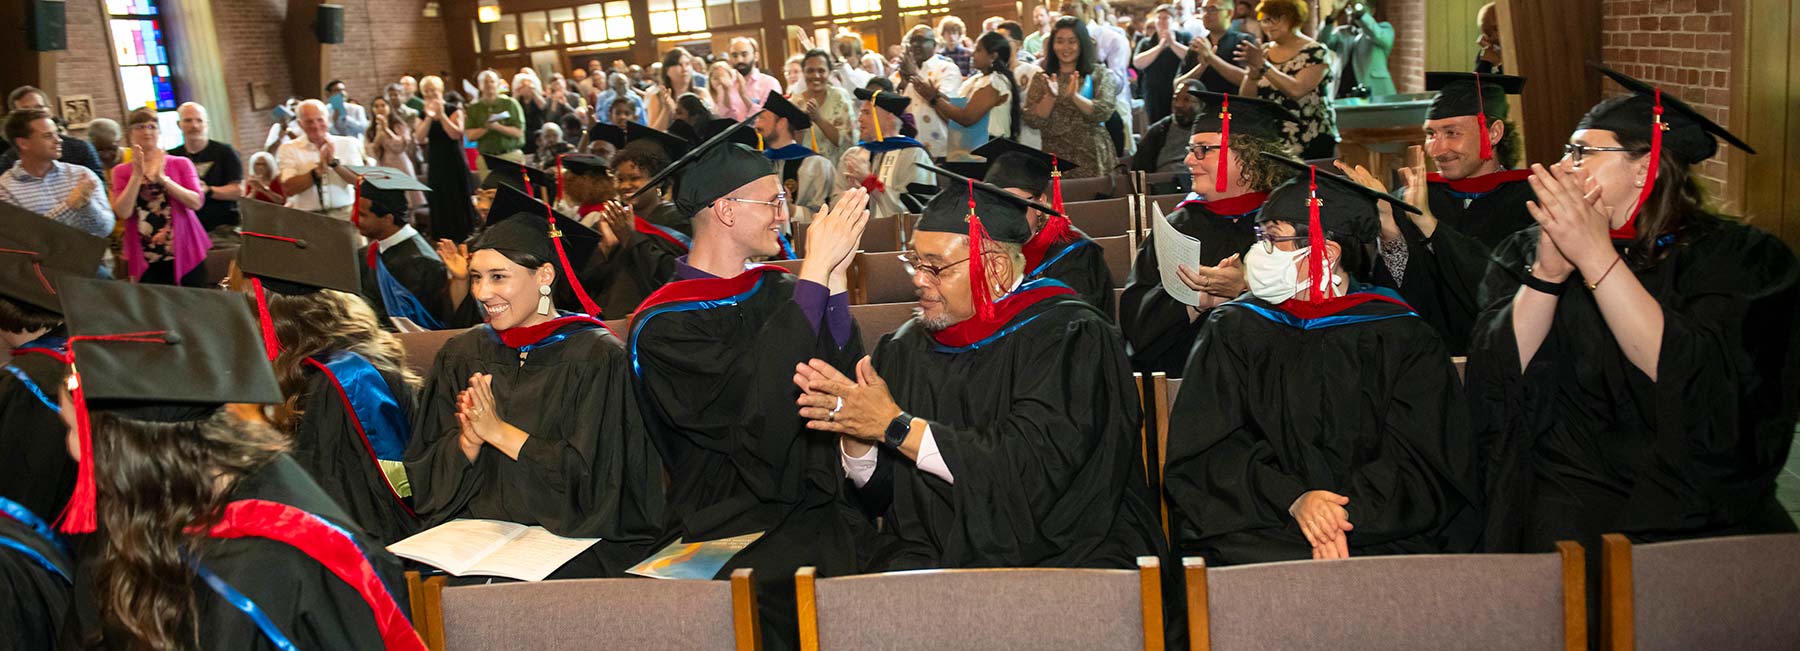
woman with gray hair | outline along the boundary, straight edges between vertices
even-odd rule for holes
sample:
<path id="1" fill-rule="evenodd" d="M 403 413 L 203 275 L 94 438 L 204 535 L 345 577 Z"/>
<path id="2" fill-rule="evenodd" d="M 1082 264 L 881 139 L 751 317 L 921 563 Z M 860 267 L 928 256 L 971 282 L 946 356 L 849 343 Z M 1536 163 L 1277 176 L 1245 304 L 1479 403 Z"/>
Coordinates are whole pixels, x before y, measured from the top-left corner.
<path id="1" fill-rule="evenodd" d="M 93 145 L 104 169 L 110 169 L 120 163 L 122 156 L 118 141 L 121 136 L 121 127 L 116 121 L 106 118 L 97 118 L 88 123 L 86 130 L 89 142 Z"/>

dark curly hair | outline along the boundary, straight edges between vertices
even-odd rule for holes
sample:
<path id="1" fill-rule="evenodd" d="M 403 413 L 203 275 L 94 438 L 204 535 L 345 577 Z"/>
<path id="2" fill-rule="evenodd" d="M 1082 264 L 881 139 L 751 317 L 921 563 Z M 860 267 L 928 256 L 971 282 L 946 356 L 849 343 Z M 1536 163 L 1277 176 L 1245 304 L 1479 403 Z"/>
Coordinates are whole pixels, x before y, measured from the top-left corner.
<path id="1" fill-rule="evenodd" d="M 1296 175 L 1290 168 L 1258 154 L 1264 152 L 1292 157 L 1293 153 L 1289 142 L 1283 135 L 1270 138 L 1241 133 L 1232 135 L 1229 145 L 1232 157 L 1242 164 L 1242 182 L 1254 192 L 1269 192 Z"/>
<path id="2" fill-rule="evenodd" d="M 334 290 L 324 289 L 304 295 L 288 295 L 272 292 L 266 294 L 270 314 L 281 349 L 273 364 L 285 400 L 274 409 L 273 425 L 290 436 L 294 434 L 303 415 L 301 407 L 307 397 L 307 359 L 319 354 L 341 350 L 357 353 L 382 373 L 400 376 L 409 391 L 416 391 L 421 379 L 404 364 L 404 350 L 398 338 L 383 329 L 373 309 L 361 297 Z"/>

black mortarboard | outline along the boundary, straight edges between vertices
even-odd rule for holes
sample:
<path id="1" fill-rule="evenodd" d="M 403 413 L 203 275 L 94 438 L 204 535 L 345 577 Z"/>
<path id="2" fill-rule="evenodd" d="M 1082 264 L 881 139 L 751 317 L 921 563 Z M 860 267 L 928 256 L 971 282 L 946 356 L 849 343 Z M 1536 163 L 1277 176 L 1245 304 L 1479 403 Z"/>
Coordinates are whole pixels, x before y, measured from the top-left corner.
<path id="1" fill-rule="evenodd" d="M 59 314 L 64 311 L 57 287 L 67 277 L 93 277 L 100 266 L 109 241 L 0 200 L 0 295 Z"/>
<path id="2" fill-rule="evenodd" d="M 1510 106 L 1507 96 L 1521 93 L 1526 81 L 1524 77 L 1463 72 L 1427 72 L 1425 78 L 1425 90 L 1439 92 L 1428 109 L 1427 118 L 1432 120 L 1457 117 L 1484 115 L 1489 120 L 1504 120 L 1509 116 Z"/>
<path id="3" fill-rule="evenodd" d="M 560 158 L 562 166 L 566 173 L 578 176 L 605 176 L 610 174 L 610 168 L 604 160 L 597 156 L 586 154 L 569 154 Z"/>
<path id="4" fill-rule="evenodd" d="M 349 171 L 359 176 L 360 182 L 357 191 L 360 197 L 369 199 L 377 213 L 387 215 L 397 215 L 404 216 L 411 206 L 406 197 L 408 191 L 429 191 L 430 188 L 411 175 L 394 168 L 371 166 L 346 166 Z"/>
<path id="5" fill-rule="evenodd" d="M 1288 123 L 1299 124 L 1301 120 L 1291 112 L 1276 103 L 1251 97 L 1228 95 L 1190 88 L 1189 93 L 1204 102 L 1205 106 L 1198 111 L 1191 133 L 1220 133 L 1215 192 L 1226 192 L 1230 171 L 1231 139 L 1237 135 L 1268 140 L 1283 141 Z"/>
<path id="6" fill-rule="evenodd" d="M 737 133 L 748 129 L 750 119 L 736 123 L 710 138 L 672 163 L 645 183 L 632 197 L 656 188 L 680 174 L 673 202 L 683 217 L 691 217 L 704 208 L 741 187 L 775 173 L 763 153 L 731 140 Z"/>
<path id="7" fill-rule="evenodd" d="M 503 186 L 497 192 L 490 210 L 487 225 L 470 248 L 471 253 L 487 248 L 528 254 L 542 260 L 560 263 L 558 277 L 568 284 L 586 312 L 591 315 L 599 314 L 599 309 L 581 284 L 575 270 L 583 268 L 602 240 L 599 233 L 579 223 L 577 219 L 551 209 L 544 203 L 532 198 L 515 188 Z"/>
<path id="8" fill-rule="evenodd" d="M 483 154 L 489 170 L 488 176 L 483 181 L 483 188 L 494 188 L 503 183 L 522 190 L 529 188 L 531 195 L 540 198 L 548 198 L 555 190 L 555 176 L 553 172 L 518 163 L 491 155 Z M 525 182 L 529 178 L 529 187 Z"/>
<path id="9" fill-rule="evenodd" d="M 753 115 L 743 123 L 753 126 L 742 129 L 731 129 L 740 122 L 727 118 L 716 118 L 707 122 L 699 127 L 698 132 L 702 139 L 709 139 L 716 135 L 729 131 L 728 141 L 744 145 L 759 151 L 764 149 L 762 137 L 753 127 L 755 115 Z"/>
<path id="10" fill-rule="evenodd" d="M 873 100 L 874 105 L 898 117 L 905 112 L 911 101 L 906 95 L 884 91 L 873 91 L 859 87 L 852 92 L 858 100 L 868 101 Z"/>
<path id="11" fill-rule="evenodd" d="M 267 289 L 290 295 L 309 293 L 318 289 L 332 289 L 356 294 L 361 292 L 360 278 L 356 257 L 357 242 L 355 228 L 347 221 L 258 201 L 243 200 L 238 203 L 242 216 L 242 242 L 238 252 L 238 268 L 245 275 L 261 279 Z"/>
<path id="12" fill-rule="evenodd" d="M 1049 153 L 1005 138 L 995 138 L 973 150 L 971 154 L 984 157 L 987 161 L 982 179 L 999 187 L 1025 190 L 1039 195 L 1052 188 L 1053 179 L 1076 169 L 1078 165 Z M 1052 191 L 1053 197 L 1061 193 Z"/>
<path id="13" fill-rule="evenodd" d="M 589 141 L 610 143 L 616 148 L 623 148 L 628 142 L 626 133 L 622 128 L 609 124 L 597 122 L 588 130 Z"/>
<path id="14" fill-rule="evenodd" d="M 1034 236 L 1026 213 L 1031 207 L 1052 215 L 1057 212 L 1045 205 L 1019 197 L 1002 188 L 981 181 L 977 181 L 921 162 L 920 167 L 955 180 L 924 205 L 915 231 L 950 233 L 967 236 L 969 240 L 969 265 L 971 298 L 978 318 L 991 319 L 994 315 L 992 290 L 986 280 L 984 249 L 986 240 L 1022 245 Z"/>
<path id="15" fill-rule="evenodd" d="M 1298 175 L 1272 192 L 1257 218 L 1258 223 L 1274 220 L 1289 221 L 1303 234 L 1310 233 L 1308 199 L 1312 196 L 1309 190 L 1316 169 L 1317 195 L 1321 201 L 1319 218 L 1324 231 L 1333 239 L 1366 243 L 1375 241 L 1379 231 L 1379 217 L 1377 201 L 1387 201 L 1397 209 L 1419 214 L 1421 210 L 1391 195 L 1365 187 L 1343 176 L 1310 166 L 1304 162 L 1264 152 L 1262 156 L 1298 171 Z"/>
<path id="16" fill-rule="evenodd" d="M 267 359 L 261 355 L 257 322 L 242 295 L 216 290 L 71 278 L 60 286 L 67 309 L 73 374 L 71 382 L 81 466 L 73 494 L 60 520 L 64 533 L 87 533 L 95 530 L 94 450 L 87 411 L 100 410 L 130 419 L 160 422 L 182 422 L 208 418 L 226 403 L 278 404 L 284 398 Z"/>
<path id="17" fill-rule="evenodd" d="M 1605 100 L 1594 106 L 1577 124 L 1576 130 L 1596 129 L 1612 131 L 1622 140 L 1629 138 L 1650 143 L 1648 167 L 1639 197 L 1627 223 L 1611 232 L 1613 239 L 1631 239 L 1637 237 L 1636 218 L 1655 187 L 1661 158 L 1665 151 L 1680 163 L 1691 166 L 1713 157 L 1718 150 L 1717 137 L 1749 153 L 1756 153 L 1753 148 L 1723 127 L 1699 113 L 1680 99 L 1649 84 L 1590 61 L 1589 65 L 1614 80 L 1633 94 Z"/>
<path id="18" fill-rule="evenodd" d="M 625 126 L 626 140 L 627 144 L 641 140 L 649 140 L 659 145 L 665 150 L 667 158 L 674 159 L 686 153 L 693 141 L 679 137 L 668 132 L 658 130 L 637 122 L 630 122 Z"/>
<path id="19" fill-rule="evenodd" d="M 792 130 L 796 132 L 810 128 L 812 123 L 810 118 L 803 109 L 793 103 L 776 91 L 771 90 L 766 98 L 762 108 L 772 113 L 778 117 L 787 119 Z"/>

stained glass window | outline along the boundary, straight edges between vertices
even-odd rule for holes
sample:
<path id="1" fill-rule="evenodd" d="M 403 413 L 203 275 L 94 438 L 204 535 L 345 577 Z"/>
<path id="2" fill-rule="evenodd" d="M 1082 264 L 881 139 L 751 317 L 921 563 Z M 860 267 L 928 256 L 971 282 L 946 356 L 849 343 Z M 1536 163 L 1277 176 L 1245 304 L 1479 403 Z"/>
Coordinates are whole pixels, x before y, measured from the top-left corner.
<path id="1" fill-rule="evenodd" d="M 160 12 L 159 0 L 106 0 L 114 49 L 118 60 L 120 80 L 128 110 L 152 105 L 159 111 L 173 111 L 178 104 L 162 18 Z"/>

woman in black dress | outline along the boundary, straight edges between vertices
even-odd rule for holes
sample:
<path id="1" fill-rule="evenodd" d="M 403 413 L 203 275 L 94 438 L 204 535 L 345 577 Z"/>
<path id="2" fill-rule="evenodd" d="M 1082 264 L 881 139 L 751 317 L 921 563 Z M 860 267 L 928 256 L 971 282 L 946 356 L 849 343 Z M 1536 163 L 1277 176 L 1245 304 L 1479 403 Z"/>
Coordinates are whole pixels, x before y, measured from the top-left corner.
<path id="1" fill-rule="evenodd" d="M 476 224 L 470 200 L 473 186 L 463 148 L 463 129 L 462 98 L 458 93 L 445 91 L 442 79 L 436 76 L 427 76 L 420 82 L 420 90 L 425 102 L 422 118 L 415 125 L 415 141 L 426 142 L 427 184 L 431 189 L 429 230 L 431 239 L 447 239 L 454 243 L 465 242 Z"/>

